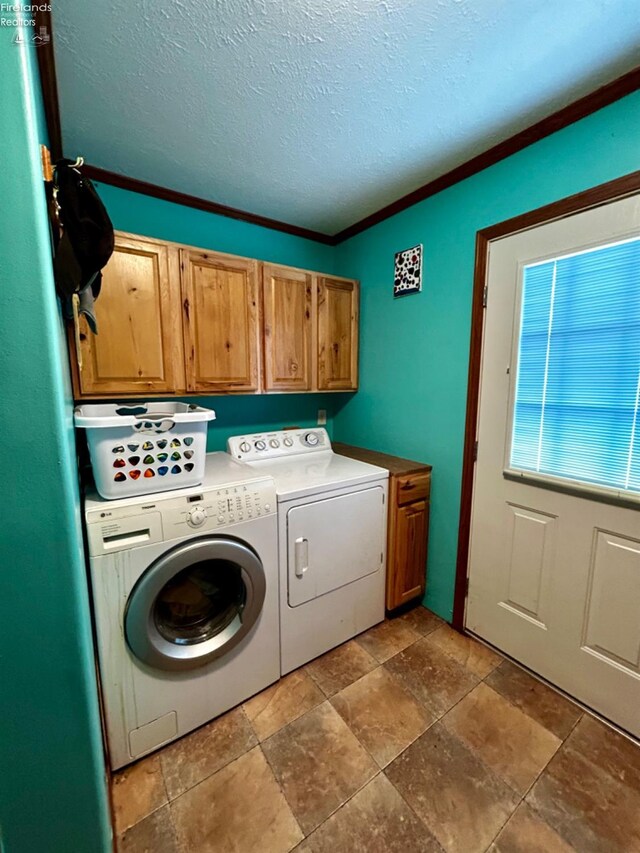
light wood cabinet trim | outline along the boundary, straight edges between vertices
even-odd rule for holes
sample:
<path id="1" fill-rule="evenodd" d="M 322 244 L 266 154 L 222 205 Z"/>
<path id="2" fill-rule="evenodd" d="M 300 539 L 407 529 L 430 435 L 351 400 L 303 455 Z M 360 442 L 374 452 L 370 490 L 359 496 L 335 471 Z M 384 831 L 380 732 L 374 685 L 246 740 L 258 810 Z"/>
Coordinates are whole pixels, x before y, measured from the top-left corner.
<path id="1" fill-rule="evenodd" d="M 143 282 L 145 295 L 141 306 L 136 306 L 134 294 L 139 290 L 141 284 L 128 288 L 132 299 L 130 313 L 120 318 L 115 333 L 105 334 L 110 291 L 109 278 L 114 268 L 105 267 L 105 290 L 95 305 L 99 336 L 92 334 L 84 317 L 80 317 L 80 344 L 83 368 L 79 368 L 72 325 L 69 330 L 69 344 L 74 385 L 80 396 L 112 396 L 124 393 L 139 395 L 159 393 L 177 393 L 180 389 L 180 366 L 183 360 L 180 321 L 176 322 L 176 312 L 179 305 L 179 295 L 169 273 L 169 247 L 165 244 L 115 232 L 115 257 L 119 263 L 118 254 L 136 256 L 151 256 L 156 266 L 154 282 Z M 146 353 L 155 350 L 160 369 L 153 374 L 144 375 L 142 361 Z M 109 376 L 101 376 L 100 355 L 107 348 L 107 359 L 113 363 Z M 132 348 L 140 355 L 135 365 L 125 360 L 131 357 Z M 145 317 L 143 311 L 148 310 L 150 296 L 153 300 L 155 312 Z M 121 370 L 114 369 L 119 361 Z"/>
<path id="2" fill-rule="evenodd" d="M 171 303 L 172 307 L 171 318 L 172 333 L 166 348 L 171 353 L 171 357 L 174 368 L 174 381 L 176 393 L 186 393 L 186 380 L 182 316 L 182 299 L 180 265 L 180 257 L 179 250 L 174 246 L 170 245 L 168 258 L 169 268 L 169 280 L 171 292 Z"/>
<path id="3" fill-rule="evenodd" d="M 191 392 L 255 392 L 260 390 L 260 312 L 258 286 L 258 261 L 210 252 L 202 252 L 191 249 L 180 249 L 183 307 L 182 314 L 183 320 L 185 363 L 187 390 Z M 241 303 L 242 311 L 229 311 L 235 327 L 216 328 L 217 316 L 213 316 L 207 328 L 207 334 L 212 336 L 213 347 L 225 340 L 224 346 L 229 350 L 231 339 L 239 340 L 239 336 L 243 336 L 246 349 L 246 367 L 244 375 L 211 377 L 207 378 L 198 369 L 198 315 L 203 306 L 198 306 L 199 296 L 196 292 L 193 273 L 195 265 L 231 273 L 241 272 L 245 275 L 246 293 Z"/>
<path id="4" fill-rule="evenodd" d="M 356 390 L 358 386 L 358 337 L 359 315 L 359 286 L 357 281 L 327 276 L 319 276 L 317 281 L 318 317 L 318 390 Z M 332 303 L 333 294 L 349 294 L 348 307 L 341 317 Z M 342 352 L 348 345 L 348 352 Z"/>
<path id="5" fill-rule="evenodd" d="M 262 291 L 264 346 L 264 379 L 263 386 L 266 391 L 310 391 L 312 387 L 312 331 L 314 323 L 313 303 L 313 276 L 308 272 L 288 267 L 264 264 L 262 268 Z"/>

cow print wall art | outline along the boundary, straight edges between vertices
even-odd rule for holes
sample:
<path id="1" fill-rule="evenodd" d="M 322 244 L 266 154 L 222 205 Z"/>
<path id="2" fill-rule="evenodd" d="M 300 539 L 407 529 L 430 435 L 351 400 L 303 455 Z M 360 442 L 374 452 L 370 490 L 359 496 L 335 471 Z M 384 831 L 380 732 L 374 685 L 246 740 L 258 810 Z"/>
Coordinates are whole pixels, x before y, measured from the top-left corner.
<path id="1" fill-rule="evenodd" d="M 422 266 L 423 246 L 420 244 L 409 249 L 401 251 L 395 254 L 394 282 L 394 297 L 398 297 L 420 292 L 422 288 Z"/>

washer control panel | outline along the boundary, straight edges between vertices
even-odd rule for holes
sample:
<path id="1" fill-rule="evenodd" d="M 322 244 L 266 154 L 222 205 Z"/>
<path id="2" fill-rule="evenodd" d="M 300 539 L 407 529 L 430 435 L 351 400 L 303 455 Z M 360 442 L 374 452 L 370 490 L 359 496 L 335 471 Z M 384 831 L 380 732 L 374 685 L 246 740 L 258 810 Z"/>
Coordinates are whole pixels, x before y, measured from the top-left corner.
<path id="1" fill-rule="evenodd" d="M 227 442 L 227 451 L 234 459 L 251 462 L 261 459 L 268 459 L 331 450 L 331 443 L 326 429 L 319 427 L 297 429 L 230 437 Z"/>
<path id="2" fill-rule="evenodd" d="M 208 533 L 236 524 L 275 514 L 277 507 L 277 499 L 273 479 L 266 479 L 206 489 L 198 492 L 196 486 L 189 494 L 178 497 L 165 493 L 146 495 L 144 500 L 128 506 L 120 506 L 115 502 L 105 502 L 104 507 L 86 512 L 87 529 L 90 555 L 96 556 L 178 538 L 195 532 Z"/>

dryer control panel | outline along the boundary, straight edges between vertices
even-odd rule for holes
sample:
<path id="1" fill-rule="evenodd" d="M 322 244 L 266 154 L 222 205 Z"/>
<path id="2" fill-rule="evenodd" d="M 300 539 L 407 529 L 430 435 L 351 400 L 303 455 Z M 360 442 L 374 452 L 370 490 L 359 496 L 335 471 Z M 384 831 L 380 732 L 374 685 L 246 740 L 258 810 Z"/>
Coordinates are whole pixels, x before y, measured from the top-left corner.
<path id="1" fill-rule="evenodd" d="M 277 509 L 275 486 L 271 478 L 263 481 L 226 485 L 201 491 L 195 488 L 186 495 L 176 496 L 166 494 L 148 495 L 136 502 L 126 504 L 105 502 L 104 508 L 89 510 L 86 515 L 89 550 L 92 557 L 178 538 L 197 533 L 208 533 L 267 515 L 273 515 Z"/>
<path id="2" fill-rule="evenodd" d="M 318 426 L 309 428 L 278 431 L 230 437 L 227 442 L 227 451 L 234 459 L 251 462 L 263 459 L 271 459 L 296 455 L 313 453 L 321 451 L 331 451 L 331 443 L 326 429 Z"/>

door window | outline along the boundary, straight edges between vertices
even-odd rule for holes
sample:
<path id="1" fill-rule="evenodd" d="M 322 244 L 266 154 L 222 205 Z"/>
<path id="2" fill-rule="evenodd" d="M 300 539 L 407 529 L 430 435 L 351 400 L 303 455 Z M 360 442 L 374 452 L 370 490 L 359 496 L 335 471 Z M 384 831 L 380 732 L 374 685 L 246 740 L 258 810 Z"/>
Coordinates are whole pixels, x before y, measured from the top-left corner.
<path id="1" fill-rule="evenodd" d="M 509 463 L 510 469 L 629 492 L 640 492 L 640 238 L 635 238 L 523 266 L 522 271 L 520 317 L 517 344 L 517 375 L 513 405 Z"/>

